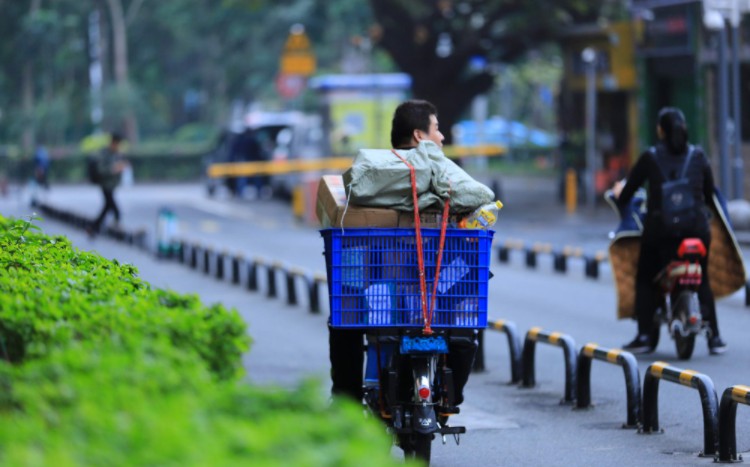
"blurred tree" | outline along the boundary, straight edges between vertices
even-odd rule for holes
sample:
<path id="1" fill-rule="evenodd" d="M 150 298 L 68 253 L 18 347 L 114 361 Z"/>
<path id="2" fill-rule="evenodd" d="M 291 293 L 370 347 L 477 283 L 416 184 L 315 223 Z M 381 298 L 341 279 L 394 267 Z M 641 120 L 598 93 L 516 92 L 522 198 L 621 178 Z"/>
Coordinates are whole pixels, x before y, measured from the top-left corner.
<path id="1" fill-rule="evenodd" d="M 128 97 L 124 102 L 123 123 L 125 134 L 128 140 L 134 143 L 138 143 L 138 128 L 136 116 L 131 106 L 132 100 L 131 95 L 132 91 L 130 86 L 129 73 L 128 40 L 128 28 L 133 22 L 144 0 L 131 0 L 125 7 L 122 0 L 106 0 L 107 8 L 109 12 L 112 42 L 113 46 L 113 65 L 114 77 L 119 93 Z"/>
<path id="2" fill-rule="evenodd" d="M 441 128 L 450 129 L 474 98 L 489 91 L 494 83 L 493 64 L 512 63 L 525 55 L 528 51 L 554 39 L 559 30 L 575 23 L 592 22 L 599 18 L 605 3 L 623 3 L 603 0 L 423 0 L 408 2 L 397 0 L 370 0 L 376 23 L 371 32 L 372 39 L 390 54 L 397 66 L 412 77 L 412 90 L 414 97 L 430 100 L 439 108 Z M 443 131 L 449 143 L 451 138 L 450 131 Z"/>

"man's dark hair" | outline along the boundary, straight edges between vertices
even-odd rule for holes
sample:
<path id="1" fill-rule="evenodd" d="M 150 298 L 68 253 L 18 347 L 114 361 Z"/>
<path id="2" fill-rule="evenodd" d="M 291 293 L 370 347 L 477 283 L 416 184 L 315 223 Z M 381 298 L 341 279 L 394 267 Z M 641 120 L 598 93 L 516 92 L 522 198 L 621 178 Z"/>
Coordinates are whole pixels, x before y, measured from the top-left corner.
<path id="1" fill-rule="evenodd" d="M 410 146 L 414 129 L 429 132 L 430 122 L 430 115 L 437 115 L 437 110 L 435 106 L 429 102 L 424 100 L 408 100 L 399 105 L 395 110 L 392 122 L 391 135 L 391 144 L 393 148 L 398 148 Z"/>
<path id="2" fill-rule="evenodd" d="M 124 139 L 123 135 L 120 133 L 116 132 L 112 132 L 110 136 L 110 140 L 111 144 L 117 144 L 121 143 Z"/>

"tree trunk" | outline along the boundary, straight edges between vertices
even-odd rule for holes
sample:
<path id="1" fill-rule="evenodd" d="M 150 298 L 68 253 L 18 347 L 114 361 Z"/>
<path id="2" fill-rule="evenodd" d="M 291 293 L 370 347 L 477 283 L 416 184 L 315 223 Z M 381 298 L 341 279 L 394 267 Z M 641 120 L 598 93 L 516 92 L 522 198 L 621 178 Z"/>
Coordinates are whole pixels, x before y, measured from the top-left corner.
<path id="1" fill-rule="evenodd" d="M 22 104 L 23 124 L 22 139 L 21 143 L 24 154 L 31 154 L 35 143 L 35 134 L 34 109 L 35 105 L 34 86 L 34 72 L 32 63 L 29 61 L 23 65 L 22 72 Z M 32 0 L 28 15 L 32 16 L 37 13 L 41 5 L 41 0 Z"/>
<path id="2" fill-rule="evenodd" d="M 439 126 L 445 138 L 444 144 L 452 144 L 453 140 L 452 129 L 453 125 L 458 122 L 462 114 L 470 105 L 474 98 L 489 91 L 493 85 L 493 77 L 487 73 L 480 73 L 468 79 L 442 80 L 436 80 L 434 76 L 441 76 L 440 72 L 436 73 L 434 71 L 415 68 L 409 71 L 412 77 L 412 92 L 414 97 L 432 102 L 438 109 Z"/>
<path id="3" fill-rule="evenodd" d="M 116 83 L 123 89 L 130 100 L 131 94 L 131 90 L 128 75 L 127 27 L 126 22 L 126 18 L 122 6 L 121 0 L 106 0 L 109 8 L 112 28 L 112 34 L 114 62 L 114 75 Z M 137 121 L 130 102 L 128 102 L 128 108 L 125 113 L 124 124 L 124 131 L 127 139 L 132 143 L 137 143 L 138 139 L 138 130 Z"/>

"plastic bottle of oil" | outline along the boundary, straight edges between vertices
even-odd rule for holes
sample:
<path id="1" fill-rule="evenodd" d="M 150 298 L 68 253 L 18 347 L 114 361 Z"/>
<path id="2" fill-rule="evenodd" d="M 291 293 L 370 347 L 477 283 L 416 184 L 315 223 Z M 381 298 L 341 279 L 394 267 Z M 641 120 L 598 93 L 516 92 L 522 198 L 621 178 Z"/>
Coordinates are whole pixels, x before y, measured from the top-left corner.
<path id="1" fill-rule="evenodd" d="M 497 201 L 483 205 L 478 208 L 471 214 L 457 223 L 459 228 L 476 229 L 481 229 L 486 230 L 491 228 L 495 223 L 497 219 L 499 210 L 503 208 L 503 203 L 498 200 Z"/>

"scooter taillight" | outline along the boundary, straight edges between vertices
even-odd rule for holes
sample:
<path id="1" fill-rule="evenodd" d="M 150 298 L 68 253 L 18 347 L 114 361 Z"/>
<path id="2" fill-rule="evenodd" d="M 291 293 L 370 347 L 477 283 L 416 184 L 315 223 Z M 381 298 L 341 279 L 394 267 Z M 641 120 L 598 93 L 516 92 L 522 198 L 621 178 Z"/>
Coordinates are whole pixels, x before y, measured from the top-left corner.
<path id="1" fill-rule="evenodd" d="M 701 258 L 706 256 L 706 250 L 705 246 L 701 240 L 697 238 L 687 238 L 683 240 L 678 249 L 678 257 L 687 259 L 694 258 Z"/>
<path id="2" fill-rule="evenodd" d="M 423 400 L 429 400 L 431 396 L 431 392 L 430 388 L 426 386 L 423 386 L 418 389 L 418 396 Z"/>
<path id="3" fill-rule="evenodd" d="M 689 319 L 689 324 L 694 326 L 698 324 L 699 324 L 700 319 L 696 316 L 690 316 Z"/>

